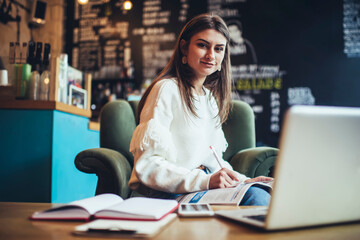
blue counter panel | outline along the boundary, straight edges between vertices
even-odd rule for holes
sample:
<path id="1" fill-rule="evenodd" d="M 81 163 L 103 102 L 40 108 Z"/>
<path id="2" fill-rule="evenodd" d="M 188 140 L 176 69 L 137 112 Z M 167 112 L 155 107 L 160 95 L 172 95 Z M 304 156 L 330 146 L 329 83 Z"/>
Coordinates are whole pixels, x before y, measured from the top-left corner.
<path id="1" fill-rule="evenodd" d="M 76 169 L 74 162 L 76 155 L 81 151 L 91 148 L 99 148 L 99 131 L 88 130 L 88 118 L 74 115 L 58 111 L 54 111 L 54 121 L 53 144 L 52 148 L 53 154 L 52 165 L 52 190 L 51 201 L 55 203 L 64 203 L 95 195 L 97 180 L 97 176 L 94 174 L 86 174 Z"/>
<path id="2" fill-rule="evenodd" d="M 53 116 L 52 111 L 40 110 L 6 110 L 0 109 L 0 161 L 1 165 L 0 172 L 0 201 L 50 202 L 50 194 L 51 184 L 51 156 L 52 134 L 52 120 Z"/>
<path id="3" fill-rule="evenodd" d="M 99 131 L 88 130 L 88 118 L 59 111 L 53 110 L 38 110 L 0 109 L 0 182 L 0 201 L 27 202 L 43 202 L 64 203 L 94 195 L 97 181 L 97 176 L 94 174 L 86 174 L 81 172 L 75 168 L 74 160 L 76 155 L 81 151 L 86 149 L 99 147 Z"/>

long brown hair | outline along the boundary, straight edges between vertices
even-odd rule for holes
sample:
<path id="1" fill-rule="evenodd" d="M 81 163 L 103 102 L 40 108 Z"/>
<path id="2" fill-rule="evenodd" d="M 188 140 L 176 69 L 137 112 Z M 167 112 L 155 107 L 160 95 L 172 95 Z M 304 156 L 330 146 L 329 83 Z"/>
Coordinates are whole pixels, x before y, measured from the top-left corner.
<path id="1" fill-rule="evenodd" d="M 206 77 L 204 84 L 204 87 L 210 90 L 218 105 L 219 111 L 220 123 L 223 123 L 227 119 L 230 107 L 231 95 L 231 68 L 229 46 L 230 39 L 228 29 L 223 19 L 217 15 L 206 13 L 197 16 L 190 20 L 183 28 L 177 40 L 175 49 L 168 63 L 147 89 L 139 103 L 137 114 L 137 121 L 140 122 L 140 115 L 150 91 L 157 82 L 165 78 L 177 78 L 179 89 L 183 104 L 194 116 L 197 116 L 193 101 L 194 101 L 194 97 L 192 93 L 193 84 L 192 83 L 195 75 L 193 70 L 188 65 L 181 62 L 183 55 L 181 49 L 180 43 L 183 38 L 186 42 L 187 48 L 190 41 L 191 37 L 200 32 L 209 29 L 213 29 L 223 34 L 227 41 L 225 49 L 224 58 L 221 64 L 221 71 L 217 71 Z"/>

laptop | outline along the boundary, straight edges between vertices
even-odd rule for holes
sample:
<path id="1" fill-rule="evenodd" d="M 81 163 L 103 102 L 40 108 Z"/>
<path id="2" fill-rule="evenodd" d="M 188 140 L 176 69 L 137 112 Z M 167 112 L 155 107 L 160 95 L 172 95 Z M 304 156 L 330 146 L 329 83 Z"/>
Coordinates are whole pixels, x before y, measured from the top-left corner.
<path id="1" fill-rule="evenodd" d="M 266 230 L 279 230 L 349 222 L 360 221 L 360 108 L 316 106 L 293 106 L 286 112 L 285 119 L 280 139 L 279 152 L 275 165 L 274 182 L 270 206 L 253 209 L 225 210 L 216 211 L 216 215 L 262 228 Z"/>

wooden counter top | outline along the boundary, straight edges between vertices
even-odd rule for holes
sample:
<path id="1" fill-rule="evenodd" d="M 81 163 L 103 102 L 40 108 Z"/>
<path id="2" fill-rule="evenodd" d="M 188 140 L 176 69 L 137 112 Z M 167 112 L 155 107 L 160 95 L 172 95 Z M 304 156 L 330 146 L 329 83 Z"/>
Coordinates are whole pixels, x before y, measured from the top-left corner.
<path id="1" fill-rule="evenodd" d="M 73 106 L 61 102 L 53 101 L 45 101 L 25 100 L 1 100 L 0 103 L 0 109 L 16 109 L 49 110 L 56 110 L 65 112 L 90 118 L 91 116 L 91 110 L 89 109 L 83 109 Z"/>

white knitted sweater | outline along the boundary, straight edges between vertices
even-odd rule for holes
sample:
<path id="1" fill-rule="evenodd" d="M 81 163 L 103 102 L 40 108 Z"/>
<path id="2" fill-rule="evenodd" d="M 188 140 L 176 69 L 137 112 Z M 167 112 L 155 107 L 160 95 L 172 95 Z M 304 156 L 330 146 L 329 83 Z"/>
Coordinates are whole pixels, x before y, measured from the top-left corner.
<path id="1" fill-rule="evenodd" d="M 186 110 L 182 103 L 177 82 L 173 79 L 165 79 L 158 82 L 153 88 L 148 96 L 140 117 L 140 123 L 134 131 L 130 146 L 130 152 L 132 152 L 134 157 L 134 166 L 129 183 L 130 188 L 134 190 L 138 188 L 140 182 L 146 186 L 156 190 L 174 193 L 184 193 L 209 189 L 210 174 L 206 174 L 203 170 L 197 169 L 201 165 L 206 166 L 212 173 L 217 172 L 220 168 L 209 146 L 214 146 L 220 157 L 227 147 L 227 142 L 221 127 L 219 124 L 218 109 L 216 102 L 209 90 L 205 89 L 206 96 L 196 96 L 195 106 L 198 117 L 194 116 Z M 232 169 L 231 165 L 226 161 L 222 160 L 222 165 L 227 168 Z M 247 177 L 239 173 L 238 176 L 239 180 L 244 181 Z"/>

